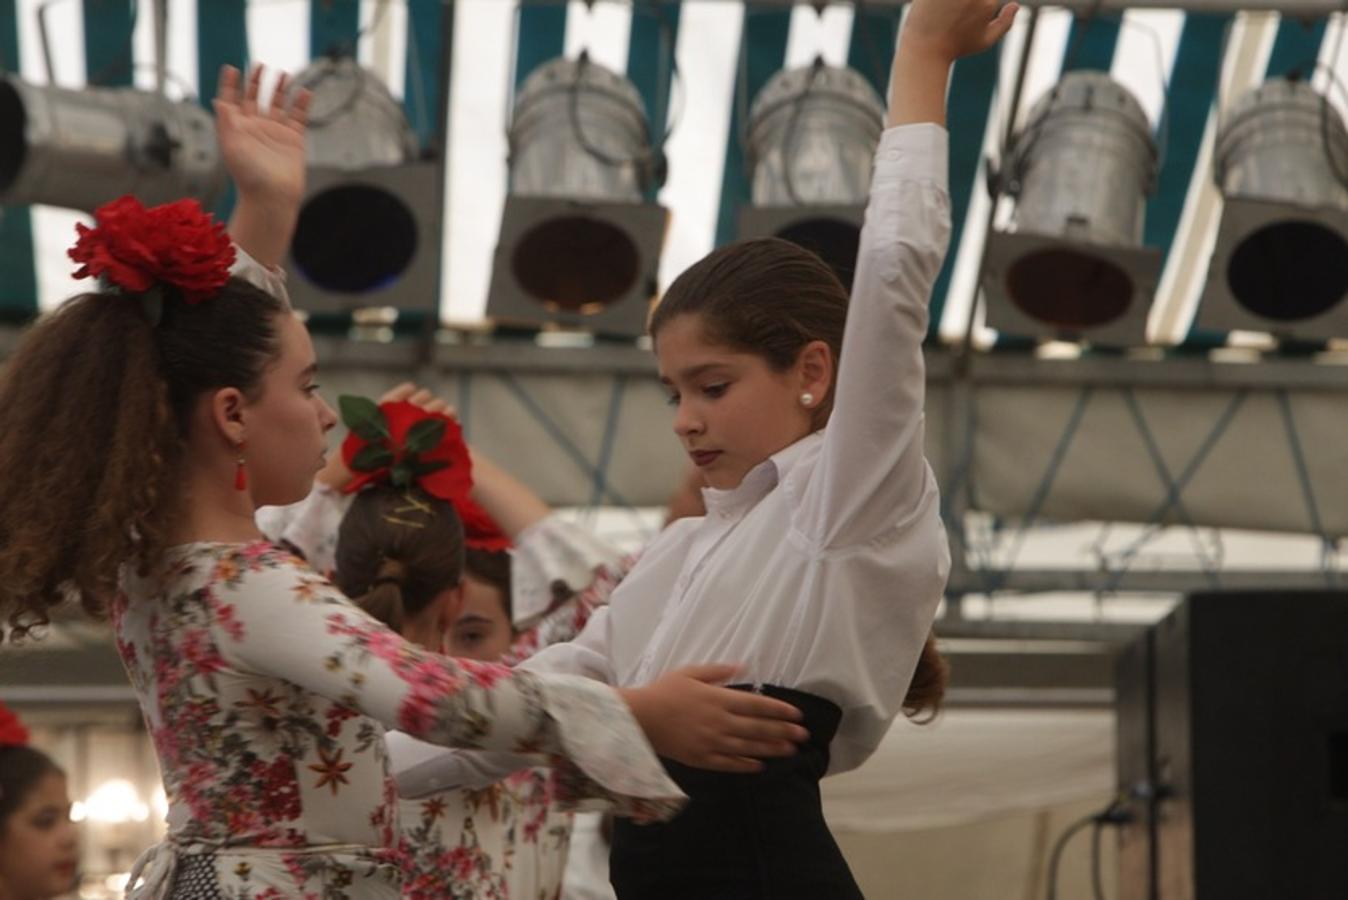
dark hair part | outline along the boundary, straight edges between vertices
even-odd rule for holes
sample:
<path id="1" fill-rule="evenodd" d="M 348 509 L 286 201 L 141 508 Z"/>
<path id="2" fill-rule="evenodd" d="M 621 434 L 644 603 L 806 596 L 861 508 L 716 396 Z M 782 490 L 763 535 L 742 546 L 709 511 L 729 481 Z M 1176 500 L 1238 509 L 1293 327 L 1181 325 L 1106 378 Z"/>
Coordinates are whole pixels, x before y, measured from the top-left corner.
<path id="1" fill-rule="evenodd" d="M 62 770 L 50 757 L 33 747 L 24 745 L 0 745 L 0 834 L 7 824 L 9 819 L 24 802 L 40 780 L 50 774 L 63 774 Z"/>
<path id="2" fill-rule="evenodd" d="M 504 550 L 491 550 L 468 548 L 466 552 L 465 565 L 468 574 L 502 592 L 504 610 L 508 620 L 513 620 L 512 583 L 512 563 L 510 553 Z"/>
<path id="3" fill-rule="evenodd" d="M 408 620 L 423 612 L 440 593 L 459 584 L 464 570 L 464 529 L 453 505 L 416 489 L 409 491 L 382 485 L 366 489 L 356 496 L 339 529 L 334 580 L 339 588 L 372 615 L 395 630 L 401 630 Z"/>
<path id="4" fill-rule="evenodd" d="M 716 344 L 762 357 L 774 371 L 785 371 L 795 364 L 803 348 L 812 341 L 824 341 L 832 352 L 835 370 L 842 350 L 848 293 L 831 268 L 817 254 L 778 237 L 738 241 L 714 251 L 684 271 L 668 288 L 653 312 L 648 330 L 657 341 L 660 329 L 678 316 L 697 314 L 706 339 Z M 822 428 L 832 408 L 832 390 L 816 409 L 815 425 Z"/>
<path id="5" fill-rule="evenodd" d="M 949 680 L 949 664 L 939 650 L 934 633 L 929 633 L 922 648 L 915 672 L 906 694 L 902 707 L 905 715 L 919 724 L 926 724 L 935 719 L 942 707 Z"/>
<path id="6" fill-rule="evenodd" d="M 232 386 L 253 397 L 260 391 L 262 376 L 280 352 L 276 317 L 285 309 L 280 300 L 241 280 L 231 279 L 216 297 L 196 305 L 166 297 L 160 324 L 152 326 L 136 295 L 92 293 L 74 297 L 40 319 L 26 335 L 0 375 L 0 470 L 8 475 L 0 481 L 0 639 L 23 637 L 32 627 L 48 623 L 50 610 L 70 596 L 95 615 L 115 590 L 121 565 L 132 562 L 144 573 L 157 565 L 182 512 L 180 480 L 191 412 L 201 393 Z"/>

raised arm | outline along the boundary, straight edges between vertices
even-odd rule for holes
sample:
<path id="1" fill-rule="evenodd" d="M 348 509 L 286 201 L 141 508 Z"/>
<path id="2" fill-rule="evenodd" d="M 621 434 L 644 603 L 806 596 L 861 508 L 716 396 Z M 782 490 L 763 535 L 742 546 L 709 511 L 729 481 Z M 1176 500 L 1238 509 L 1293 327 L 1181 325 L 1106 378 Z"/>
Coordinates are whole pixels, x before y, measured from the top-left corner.
<path id="1" fill-rule="evenodd" d="M 221 71 L 214 105 L 218 144 L 239 196 L 228 229 L 236 244 L 267 270 L 277 270 L 290 245 L 304 192 L 306 163 L 305 142 L 309 91 L 298 91 L 290 104 L 285 103 L 288 79 L 284 72 L 278 78 L 271 104 L 264 106 L 258 101 L 264 68 L 254 66 L 244 86 L 238 69 L 226 65 Z"/>
<path id="2" fill-rule="evenodd" d="M 1014 3 L 998 11 L 997 0 L 916 0 L 907 18 L 895 58 L 887 129 L 877 151 L 871 191 L 861 238 L 832 411 L 819 464 L 797 508 L 793 529 L 818 551 L 859 545 L 936 504 L 936 486 L 924 456 L 925 370 L 922 347 L 928 324 L 928 301 L 946 251 L 950 228 L 944 103 L 950 67 L 959 56 L 986 50 L 1008 30 L 1016 10 Z"/>

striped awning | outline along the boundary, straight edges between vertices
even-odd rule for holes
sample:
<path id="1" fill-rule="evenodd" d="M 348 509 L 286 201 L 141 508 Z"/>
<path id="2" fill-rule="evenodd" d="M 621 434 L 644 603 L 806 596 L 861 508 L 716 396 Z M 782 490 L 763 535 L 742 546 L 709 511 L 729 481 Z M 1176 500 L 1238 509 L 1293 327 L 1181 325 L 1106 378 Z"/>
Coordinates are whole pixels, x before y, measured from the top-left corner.
<path id="1" fill-rule="evenodd" d="M 823 57 L 831 63 L 852 65 L 883 91 L 902 13 L 900 6 L 855 3 L 815 7 L 729 0 L 659 0 L 521 3 L 500 0 L 168 0 L 168 64 L 173 90 L 210 100 L 219 65 L 255 62 L 296 71 L 329 49 L 356 45 L 359 58 L 385 78 L 425 143 L 433 141 L 439 116 L 448 116 L 446 223 L 440 310 L 447 321 L 481 320 L 506 188 L 506 126 L 512 93 L 535 66 L 555 56 L 580 52 L 631 77 L 643 95 L 656 134 L 669 127 L 669 179 L 658 196 L 673 214 L 661 270 L 662 284 L 713 247 L 734 237 L 735 214 L 749 193 L 740 134 L 747 103 L 776 71 Z M 933 298 L 933 336 L 960 338 L 968 325 L 987 222 L 1009 218 L 1009 208 L 990 209 L 985 170 L 1008 128 L 1068 68 L 1106 70 L 1136 94 L 1163 140 L 1163 163 L 1156 192 L 1147 203 L 1145 241 L 1167 255 L 1151 321 L 1151 339 L 1162 344 L 1207 340 L 1190 327 L 1216 230 L 1221 203 L 1211 179 L 1211 154 L 1219 107 L 1264 78 L 1299 69 L 1322 89 L 1344 67 L 1341 15 L 1295 19 L 1272 12 L 1217 13 L 1148 8 L 1101 14 L 1088 22 L 1064 8 L 1045 7 L 1039 12 L 1018 110 L 1008 100 L 1029 32 L 1025 14 L 1000 49 L 957 64 L 949 96 L 955 241 Z M 57 0 L 48 7 L 54 78 L 64 85 L 153 85 L 152 5 L 145 0 Z M 53 305 L 75 290 L 64 253 L 80 214 L 48 208 L 6 208 L 0 224 L 0 310 L 17 319 Z M 0 0 L 0 65 L 35 83 L 48 81 L 37 24 L 41 0 Z"/>

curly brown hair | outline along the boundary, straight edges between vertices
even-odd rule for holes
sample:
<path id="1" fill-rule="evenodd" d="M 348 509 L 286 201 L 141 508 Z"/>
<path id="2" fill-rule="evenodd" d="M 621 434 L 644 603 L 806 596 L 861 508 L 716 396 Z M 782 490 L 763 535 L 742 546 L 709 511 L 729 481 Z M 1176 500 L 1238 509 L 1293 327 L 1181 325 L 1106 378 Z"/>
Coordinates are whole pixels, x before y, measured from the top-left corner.
<path id="1" fill-rule="evenodd" d="M 148 574 L 158 563 L 184 511 L 181 481 L 190 415 L 203 392 L 233 386 L 252 399 L 260 393 L 263 373 L 279 356 L 277 318 L 286 308 L 280 300 L 241 280 L 231 279 L 214 299 L 194 305 L 166 295 L 158 325 L 152 325 L 138 295 L 98 292 L 74 296 L 32 326 L 0 374 L 0 507 L 0 641 L 17 639 L 50 620 L 49 612 L 68 599 L 99 615 L 116 589 L 124 563 Z"/>

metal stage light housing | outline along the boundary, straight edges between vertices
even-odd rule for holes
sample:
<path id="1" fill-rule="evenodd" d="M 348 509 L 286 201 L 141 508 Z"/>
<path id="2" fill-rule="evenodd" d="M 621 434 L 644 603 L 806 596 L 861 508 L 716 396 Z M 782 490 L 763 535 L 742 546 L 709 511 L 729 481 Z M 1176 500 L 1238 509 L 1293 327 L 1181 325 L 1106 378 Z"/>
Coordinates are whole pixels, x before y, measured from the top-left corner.
<path id="1" fill-rule="evenodd" d="M 643 336 L 654 294 L 667 220 L 667 210 L 642 198 L 654 180 L 655 158 L 641 96 L 629 80 L 582 57 L 576 60 L 557 58 L 539 67 L 525 80 L 515 104 L 510 131 L 510 185 L 493 265 L 487 316 L 500 322 L 531 327 L 558 325 L 624 338 Z"/>
<path id="2" fill-rule="evenodd" d="M 1135 346 L 1145 343 L 1147 317 L 1163 263 L 1160 250 L 1141 245 L 1146 195 L 1153 189 L 1157 170 L 1157 150 L 1145 112 L 1132 94 L 1102 72 L 1070 72 L 1032 108 L 1026 126 L 1014 139 L 1003 177 L 1004 192 L 1017 198 L 1014 231 L 994 230 L 989 234 L 980 278 L 987 305 L 987 326 L 1009 333 L 1046 339 L 1082 340 L 1102 346 Z"/>
<path id="3" fill-rule="evenodd" d="M 749 115 L 747 166 L 750 174 L 752 202 L 739 212 L 738 235 L 742 238 L 776 236 L 817 252 L 850 290 L 876 147 L 883 130 L 884 105 L 865 77 L 851 69 L 831 67 L 818 60 L 809 66 L 778 72 L 756 96 Z"/>
<path id="4" fill-rule="evenodd" d="M 370 307 L 395 307 L 401 312 L 424 312 L 438 317 L 439 301 L 441 229 L 440 164 L 435 160 L 373 167 L 358 171 L 326 167 L 311 167 L 308 171 L 306 193 L 286 267 L 292 274 L 287 285 L 294 307 L 312 312 L 343 313 Z"/>
<path id="5" fill-rule="evenodd" d="M 307 156 L 309 164 L 306 189 L 287 265 L 292 274 L 288 286 L 294 306 L 311 312 L 344 313 L 371 307 L 393 307 L 402 312 L 424 312 L 438 318 L 442 234 L 441 165 L 437 159 L 419 160 L 418 142 L 402 109 L 376 74 L 348 56 L 320 58 L 296 77 L 295 87 L 312 90 Z"/>
<path id="6" fill-rule="evenodd" d="M 133 194 L 149 206 L 191 196 L 209 208 L 225 189 L 226 175 L 217 147 L 213 118 L 193 101 L 177 101 L 135 89 L 83 88 L 76 90 L 29 84 L 13 76 L 0 77 L 0 202 L 12 205 L 42 204 L 89 211 L 124 194 Z"/>
<path id="7" fill-rule="evenodd" d="M 1220 131 L 1216 145 L 1214 173 L 1225 203 L 1195 323 L 1205 329 L 1262 331 L 1293 340 L 1320 341 L 1330 337 L 1348 337 L 1348 167 L 1348 130 L 1328 100 L 1304 82 L 1280 78 L 1268 81 L 1237 99 Z"/>

